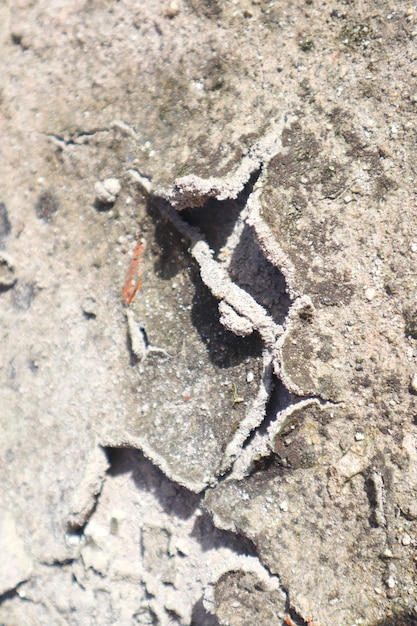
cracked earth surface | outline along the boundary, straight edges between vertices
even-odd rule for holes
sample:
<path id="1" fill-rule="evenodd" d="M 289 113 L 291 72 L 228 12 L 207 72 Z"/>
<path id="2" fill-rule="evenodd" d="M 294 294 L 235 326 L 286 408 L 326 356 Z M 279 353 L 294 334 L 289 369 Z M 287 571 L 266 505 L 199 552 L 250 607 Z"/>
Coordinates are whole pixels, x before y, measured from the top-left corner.
<path id="1" fill-rule="evenodd" d="M 384 626 L 416 623 L 417 349 L 415 174 L 416 19 L 413 3 L 292 2 L 179 0 L 147 3 L 78 0 L 38 2 L 0 0 L 0 160 L 0 333 L 1 507 L 0 622 L 6 624 L 312 625 Z"/>

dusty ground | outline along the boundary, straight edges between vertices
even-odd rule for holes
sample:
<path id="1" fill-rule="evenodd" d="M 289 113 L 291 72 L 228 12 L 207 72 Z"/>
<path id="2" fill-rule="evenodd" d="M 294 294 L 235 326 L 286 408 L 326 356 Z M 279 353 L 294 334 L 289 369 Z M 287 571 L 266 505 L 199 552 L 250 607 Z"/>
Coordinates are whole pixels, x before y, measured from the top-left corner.
<path id="1" fill-rule="evenodd" d="M 390 626 L 417 624 L 417 405 L 416 201 L 417 11 L 413 3 L 368 2 L 157 0 L 152 2 L 0 0 L 0 333 L 1 504 L 0 509 L 0 623 L 5 624 L 268 626 L 272 624 Z M 128 269 L 140 270 L 142 286 L 134 299 L 137 271 L 127 286 Z"/>

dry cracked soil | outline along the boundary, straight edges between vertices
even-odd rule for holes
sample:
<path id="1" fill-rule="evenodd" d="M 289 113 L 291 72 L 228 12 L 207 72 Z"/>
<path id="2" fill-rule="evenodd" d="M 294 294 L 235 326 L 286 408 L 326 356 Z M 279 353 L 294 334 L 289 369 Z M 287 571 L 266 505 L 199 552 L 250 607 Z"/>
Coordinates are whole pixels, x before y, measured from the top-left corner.
<path id="1" fill-rule="evenodd" d="M 151 0 L 0 0 L 0 621 L 1 625 L 320 626 L 409 626 L 417 624 L 417 215 L 416 211 L 417 5 L 407 0 Z"/>

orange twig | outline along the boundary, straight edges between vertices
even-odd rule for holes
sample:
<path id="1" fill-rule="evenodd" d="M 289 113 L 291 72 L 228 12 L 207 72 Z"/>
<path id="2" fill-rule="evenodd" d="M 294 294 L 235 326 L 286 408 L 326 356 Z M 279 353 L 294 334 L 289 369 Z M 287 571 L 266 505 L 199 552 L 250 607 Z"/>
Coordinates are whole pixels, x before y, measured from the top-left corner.
<path id="1" fill-rule="evenodd" d="M 124 285 L 122 298 L 124 303 L 128 306 L 133 302 L 141 286 L 143 272 L 142 261 L 144 252 L 146 245 L 143 241 L 138 241 L 134 250 L 132 259 L 130 263 L 128 273 Z"/>

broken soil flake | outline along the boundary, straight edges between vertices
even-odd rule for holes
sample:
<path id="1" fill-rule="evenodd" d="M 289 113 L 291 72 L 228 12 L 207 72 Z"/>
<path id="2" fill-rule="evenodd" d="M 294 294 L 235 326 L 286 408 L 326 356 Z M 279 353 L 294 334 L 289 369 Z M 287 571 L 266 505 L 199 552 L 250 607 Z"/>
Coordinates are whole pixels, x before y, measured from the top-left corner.
<path id="1" fill-rule="evenodd" d="M 114 441 L 115 445 L 128 444 L 138 446 L 172 478 L 191 489 L 199 491 L 229 470 L 252 431 L 260 425 L 264 417 L 272 383 L 271 352 L 282 332 L 281 322 L 285 317 L 288 305 L 283 276 L 264 256 L 249 227 L 244 222 L 246 199 L 236 208 L 231 202 L 242 190 L 242 174 L 241 170 L 222 179 L 206 181 L 195 176 L 174 184 L 174 191 L 161 194 L 171 198 L 178 186 L 177 197 L 184 200 L 184 192 L 192 205 L 202 205 L 198 213 L 179 214 L 159 199 L 153 200 L 161 215 L 156 220 L 155 239 L 160 240 L 168 234 L 170 221 L 178 231 L 170 245 L 181 236 L 190 246 L 191 259 L 182 242 L 176 253 L 182 267 L 171 287 L 157 280 L 153 287 L 144 284 L 140 297 L 134 305 L 136 319 L 149 319 L 141 324 L 155 336 L 165 330 L 158 345 L 170 343 L 165 355 L 154 364 L 148 359 L 141 371 L 140 388 L 144 389 L 141 415 L 127 427 L 127 435 Z M 158 251 L 156 265 L 162 275 L 168 268 L 163 269 L 165 252 Z M 226 234 L 221 232 L 224 211 L 232 214 Z M 145 382 L 148 376 L 152 376 L 153 398 L 145 402 L 148 387 Z M 130 342 L 134 349 L 134 334 L 131 310 L 128 314 Z M 159 309 L 165 317 L 165 324 L 153 314 Z M 240 168 L 250 177 L 252 165 Z M 195 291 L 192 304 L 188 304 L 191 291 Z M 135 348 L 137 359 L 145 351 Z M 203 198 L 215 195 L 206 205 Z M 173 385 L 173 367 L 178 381 Z M 190 308 L 192 327 L 186 313 Z M 172 294 L 178 303 L 174 311 Z M 158 297 L 157 306 L 151 304 L 154 297 Z M 195 369 L 199 369 L 199 379 L 195 378 Z M 155 385 L 160 386 L 160 393 L 155 393 Z M 150 370 L 157 365 L 154 375 Z M 201 337 L 197 342 L 196 330 Z M 261 339 L 266 347 L 263 351 Z"/>
<path id="2" fill-rule="evenodd" d="M 328 505 L 325 490 L 325 474 L 306 470 L 298 470 L 287 477 L 258 474 L 242 483 L 226 483 L 208 496 L 207 504 L 214 515 L 216 523 L 236 530 L 251 538 L 258 547 L 261 560 L 266 564 L 272 573 L 279 573 L 282 586 L 289 591 L 290 605 L 302 616 L 310 616 L 319 623 L 326 624 L 330 611 L 335 624 L 353 623 L 357 616 L 366 614 L 370 599 L 370 591 L 381 584 L 383 566 L 379 565 L 376 570 L 373 560 L 375 545 L 384 546 L 383 533 L 379 530 L 370 533 L 368 519 L 353 513 L 347 520 L 343 504 L 336 506 L 332 502 L 332 524 L 328 525 L 326 509 Z M 356 494 L 343 499 L 354 511 L 357 506 L 366 509 L 366 496 L 359 501 Z M 351 553 L 359 549 L 363 556 L 360 563 L 350 558 Z M 354 608 L 349 608 L 352 588 L 356 588 Z M 318 494 L 315 499 L 310 498 L 312 491 Z M 315 565 L 318 558 L 321 564 L 319 569 Z"/>
<path id="3" fill-rule="evenodd" d="M 375 588 L 380 588 L 387 572 L 386 565 L 380 558 L 387 546 L 386 529 L 372 523 L 372 505 L 367 495 L 364 467 L 367 454 L 372 455 L 369 442 L 355 443 L 353 425 L 341 408 L 322 409 L 316 404 L 293 411 L 291 418 L 281 429 L 273 442 L 277 460 L 273 466 L 242 481 L 228 481 L 207 492 L 205 505 L 213 515 L 216 525 L 243 535 L 252 540 L 258 548 L 260 558 L 272 574 L 279 574 L 282 587 L 288 591 L 290 606 L 305 619 L 309 615 L 316 623 L 327 624 L 331 613 L 333 624 L 354 623 L 358 616 L 367 614 Z M 351 446 L 343 453 L 337 443 L 342 439 Z M 349 602 L 354 588 L 355 592 L 354 606 Z M 375 597 L 375 603 L 380 604 L 381 598 Z M 351 557 L 360 553 L 360 559 Z"/>
<path id="4" fill-rule="evenodd" d="M 215 480 L 222 464 L 225 449 L 247 413 L 253 411 L 262 418 L 264 406 L 268 396 L 263 389 L 269 382 L 263 379 L 264 366 L 261 340 L 256 332 L 247 337 L 239 337 L 224 328 L 219 322 L 218 303 L 202 282 L 196 264 L 185 249 L 185 241 L 166 218 L 150 206 L 146 227 L 149 244 L 143 259 L 145 277 L 139 295 L 126 310 L 127 328 L 132 357 L 129 383 L 137 389 L 137 409 L 122 426 L 118 425 L 106 440 L 107 445 L 130 445 L 138 447 L 170 477 L 193 491 L 200 491 Z M 252 372 L 259 386 L 247 382 L 247 372 Z M 224 467 L 230 467 L 231 459 Z"/>
<path id="5" fill-rule="evenodd" d="M 287 134 L 295 131 L 291 126 L 282 131 L 282 147 L 264 168 L 245 209 L 245 220 L 256 232 L 258 244 L 266 257 L 283 271 L 294 299 L 282 331 L 273 327 L 266 309 L 266 317 L 258 316 L 257 309 L 239 302 L 239 290 L 229 289 L 227 274 L 218 271 L 213 251 L 197 231 L 173 221 L 192 241 L 191 252 L 199 265 L 203 281 L 221 302 L 222 321 L 238 334 L 242 334 L 242 319 L 250 322 L 260 333 L 273 359 L 275 371 L 289 391 L 301 397 L 317 398 L 316 403 L 301 403 L 288 412 L 278 412 L 269 430 L 270 443 L 260 454 L 286 469 L 259 475 L 241 482 L 224 482 L 207 495 L 207 505 L 220 526 L 241 532 L 255 542 L 273 572 L 281 575 L 293 605 L 301 616 L 316 615 L 321 623 L 328 623 L 331 614 L 341 624 L 358 616 L 383 616 L 386 609 L 369 610 L 369 595 L 375 589 L 385 588 L 388 606 L 393 595 L 391 569 L 379 563 L 379 556 L 400 529 L 393 516 L 394 502 L 402 498 L 401 474 L 409 465 L 398 444 L 392 443 L 390 453 L 386 451 L 384 439 L 379 436 L 388 394 L 390 403 L 404 401 L 403 410 L 410 404 L 404 335 L 399 323 L 395 340 L 387 310 L 375 305 L 375 296 L 383 300 L 398 323 L 398 315 L 386 294 L 368 287 L 371 275 L 378 285 L 378 266 L 369 241 L 359 231 L 356 220 L 347 223 L 332 215 L 335 209 L 340 212 L 340 204 L 329 205 L 328 196 L 333 196 L 321 178 L 311 189 L 311 195 L 317 194 L 316 205 L 307 206 L 300 216 L 292 212 L 281 198 L 282 165 L 285 161 Z M 223 199 L 232 177 L 222 180 L 205 181 L 193 176 L 182 180 L 167 197 L 181 209 L 184 197 L 192 206 L 202 204 L 207 195 Z M 363 588 L 355 608 L 348 607 L 352 589 L 361 584 Z M 353 247 L 361 260 L 353 270 L 348 270 Z M 405 584 L 412 584 L 413 575 L 408 565 L 401 573 Z M 238 504 L 230 505 L 232 495 L 246 489 L 247 497 L 237 496 Z M 284 535 L 286 551 L 272 539 Z M 338 570 L 342 563 L 344 585 L 340 586 Z M 342 511 L 353 510 L 357 504 L 358 512 L 349 516 Z M 310 579 L 304 572 L 314 562 Z M 321 168 L 318 145 L 314 157 Z M 270 528 L 264 514 L 271 509 Z M 333 578 L 335 582 L 329 585 L 324 582 Z M 308 519 L 300 521 L 306 511 Z M 285 516 L 292 506 L 293 514 Z M 351 552 L 357 556 L 350 562 Z"/>
<path id="6" fill-rule="evenodd" d="M 399 577 L 409 586 L 414 579 L 410 564 L 399 570 L 394 564 L 380 565 L 379 556 L 402 529 L 392 513 L 402 500 L 402 474 L 406 468 L 410 477 L 410 463 L 397 443 L 392 442 L 388 454 L 384 438 L 380 434 L 388 404 L 397 406 L 404 418 L 411 401 L 408 390 L 406 345 L 401 324 L 396 325 L 396 337 L 386 309 L 377 307 L 366 283 L 377 267 L 369 242 L 356 225 L 334 220 L 332 235 L 323 235 L 316 225 L 329 207 L 319 203 L 305 210 L 301 216 L 291 214 L 286 223 L 288 206 L 280 199 L 279 156 L 271 160 L 249 202 L 249 222 L 255 229 L 266 254 L 275 258 L 282 268 L 293 293 L 301 295 L 292 306 L 274 351 L 276 370 L 289 390 L 301 396 L 315 396 L 330 403 L 294 406 L 290 420 L 277 419 L 272 449 L 276 467 L 240 482 L 225 482 L 207 494 L 206 503 L 219 525 L 242 533 L 257 544 L 262 559 L 274 573 L 279 573 L 292 605 L 301 616 L 313 615 L 320 623 L 344 624 L 357 618 L 382 617 L 386 609 L 378 596 L 379 610 L 370 605 L 369 596 L 377 589 L 385 588 L 387 606 L 398 587 Z M 352 275 L 356 284 L 350 284 L 351 274 L 331 271 L 348 263 L 353 246 L 361 259 Z M 398 316 L 385 292 L 378 296 L 398 321 Z M 398 429 L 400 419 L 391 413 L 390 429 Z M 358 589 L 354 608 L 349 603 L 353 588 Z M 275 237 L 275 244 L 265 232 L 265 221 Z"/>
<path id="7" fill-rule="evenodd" d="M 101 590 L 102 603 L 96 609 L 103 611 L 108 606 L 108 623 L 132 623 L 132 618 L 140 624 L 151 623 L 170 626 L 174 623 L 185 625 L 218 626 L 218 621 L 205 610 L 206 603 L 211 609 L 217 602 L 217 580 L 231 570 L 256 590 L 266 592 L 270 600 L 276 599 L 275 611 L 282 614 L 285 597 L 279 586 L 277 578 L 270 576 L 260 564 L 245 540 L 215 528 L 211 519 L 199 509 L 200 497 L 172 482 L 137 450 L 108 450 L 111 467 L 95 510 L 84 530 L 79 547 L 81 558 L 71 565 L 71 570 L 82 589 Z M 240 593 L 231 593 L 237 602 L 241 594 L 246 606 L 250 598 L 244 585 Z M 83 611 L 92 611 L 95 600 L 86 596 Z M 255 620 L 256 612 L 247 605 L 246 610 Z M 123 603 L 117 602 L 120 595 Z"/>

